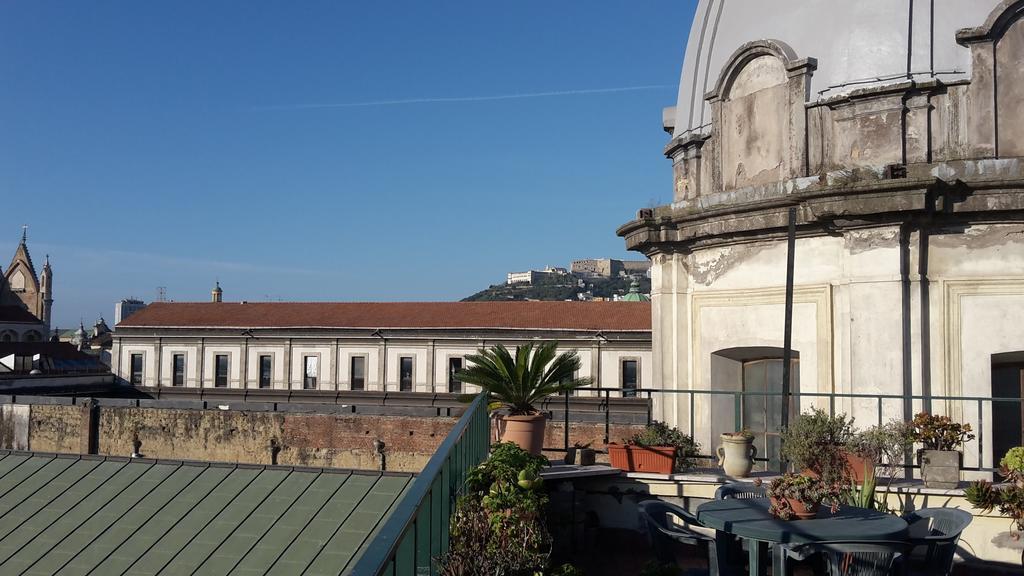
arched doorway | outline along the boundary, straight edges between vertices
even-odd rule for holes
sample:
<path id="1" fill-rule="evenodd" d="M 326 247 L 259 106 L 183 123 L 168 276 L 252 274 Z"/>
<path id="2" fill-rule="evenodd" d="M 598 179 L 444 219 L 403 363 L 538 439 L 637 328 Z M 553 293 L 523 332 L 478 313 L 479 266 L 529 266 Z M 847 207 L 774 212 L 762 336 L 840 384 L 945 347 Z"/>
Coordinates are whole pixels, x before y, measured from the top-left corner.
<path id="1" fill-rule="evenodd" d="M 758 346 L 730 348 L 717 351 L 712 354 L 711 373 L 712 390 L 742 392 L 738 414 L 736 408 L 735 397 L 731 395 L 721 395 L 713 401 L 714 443 L 718 442 L 717 434 L 745 428 L 754 433 L 759 456 L 774 461 L 779 460 L 781 443 L 780 436 L 784 403 L 782 382 L 783 348 Z M 790 391 L 799 392 L 799 352 L 794 350 L 792 354 L 792 379 Z M 790 399 L 789 410 L 791 417 L 799 413 L 799 398 L 793 395 Z M 736 423 L 736 415 L 740 416 L 740 421 Z"/>

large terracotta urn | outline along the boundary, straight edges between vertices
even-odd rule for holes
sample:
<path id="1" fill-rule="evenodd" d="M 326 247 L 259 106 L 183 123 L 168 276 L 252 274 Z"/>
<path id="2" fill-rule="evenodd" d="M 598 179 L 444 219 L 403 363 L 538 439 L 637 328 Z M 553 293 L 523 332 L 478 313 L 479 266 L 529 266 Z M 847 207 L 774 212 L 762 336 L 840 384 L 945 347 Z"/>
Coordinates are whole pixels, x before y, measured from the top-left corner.
<path id="1" fill-rule="evenodd" d="M 514 442 L 523 449 L 533 454 L 540 455 L 543 447 L 546 419 L 545 415 L 541 414 L 534 415 L 507 415 L 501 418 L 503 426 L 500 439 L 503 442 Z"/>

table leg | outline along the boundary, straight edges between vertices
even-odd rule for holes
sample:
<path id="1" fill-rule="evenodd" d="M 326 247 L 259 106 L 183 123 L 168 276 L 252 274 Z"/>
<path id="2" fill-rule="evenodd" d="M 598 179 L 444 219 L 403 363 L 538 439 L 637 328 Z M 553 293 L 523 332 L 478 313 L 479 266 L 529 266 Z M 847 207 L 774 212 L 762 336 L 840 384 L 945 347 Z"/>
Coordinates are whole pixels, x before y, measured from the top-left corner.
<path id="1" fill-rule="evenodd" d="M 750 576 L 767 576 L 767 567 L 765 564 L 768 554 L 768 543 L 754 540 L 748 540 L 749 548 L 748 558 L 749 566 L 749 572 Z"/>
<path id="2" fill-rule="evenodd" d="M 782 544 L 775 544 L 772 549 L 773 563 L 773 576 L 787 576 L 786 559 L 787 561 L 787 550 Z"/>
<path id="3" fill-rule="evenodd" d="M 733 537 L 731 534 L 720 531 L 716 531 L 715 536 L 715 544 L 716 562 L 717 566 L 711 566 L 711 576 L 735 576 L 731 570 L 732 560 L 730 557 L 730 542 Z"/>

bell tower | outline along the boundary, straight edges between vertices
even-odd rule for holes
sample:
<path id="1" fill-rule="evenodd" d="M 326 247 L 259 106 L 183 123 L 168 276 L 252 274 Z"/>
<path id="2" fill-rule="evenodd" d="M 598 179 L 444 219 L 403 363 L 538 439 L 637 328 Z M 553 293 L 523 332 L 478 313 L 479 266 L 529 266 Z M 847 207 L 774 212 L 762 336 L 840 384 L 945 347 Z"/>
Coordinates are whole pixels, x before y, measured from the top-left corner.
<path id="1" fill-rule="evenodd" d="M 52 291 L 52 269 L 49 262 L 49 258 L 47 253 L 40 280 L 41 314 L 40 319 L 45 325 L 48 332 L 51 326 L 53 296 Z"/>

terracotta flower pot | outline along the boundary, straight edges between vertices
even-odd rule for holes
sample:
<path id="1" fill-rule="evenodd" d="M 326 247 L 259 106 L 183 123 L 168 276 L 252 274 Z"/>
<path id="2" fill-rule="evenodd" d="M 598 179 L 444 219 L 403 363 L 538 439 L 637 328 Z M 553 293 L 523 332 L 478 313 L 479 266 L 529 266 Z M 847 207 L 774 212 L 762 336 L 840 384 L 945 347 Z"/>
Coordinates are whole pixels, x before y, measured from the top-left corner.
<path id="1" fill-rule="evenodd" d="M 810 506 L 805 506 L 800 500 L 789 498 L 783 498 L 789 505 L 797 519 L 803 520 L 815 518 L 821 503 L 815 503 Z M 777 505 L 778 500 L 774 497 L 769 498 L 772 503 Z"/>
<path id="2" fill-rule="evenodd" d="M 546 418 L 542 413 L 535 415 L 507 415 L 502 417 L 503 429 L 500 438 L 502 442 L 514 442 L 523 449 L 533 454 L 540 455 L 543 447 Z"/>
<path id="3" fill-rule="evenodd" d="M 664 474 L 671 474 L 674 469 L 676 447 L 672 446 L 661 446 L 657 447 L 613 444 L 608 444 L 608 451 L 612 467 L 618 468 L 625 471 Z"/>
<path id="4" fill-rule="evenodd" d="M 845 456 L 850 474 L 857 485 L 862 484 L 867 473 L 874 468 L 874 462 L 870 459 L 849 452 L 845 452 Z"/>

